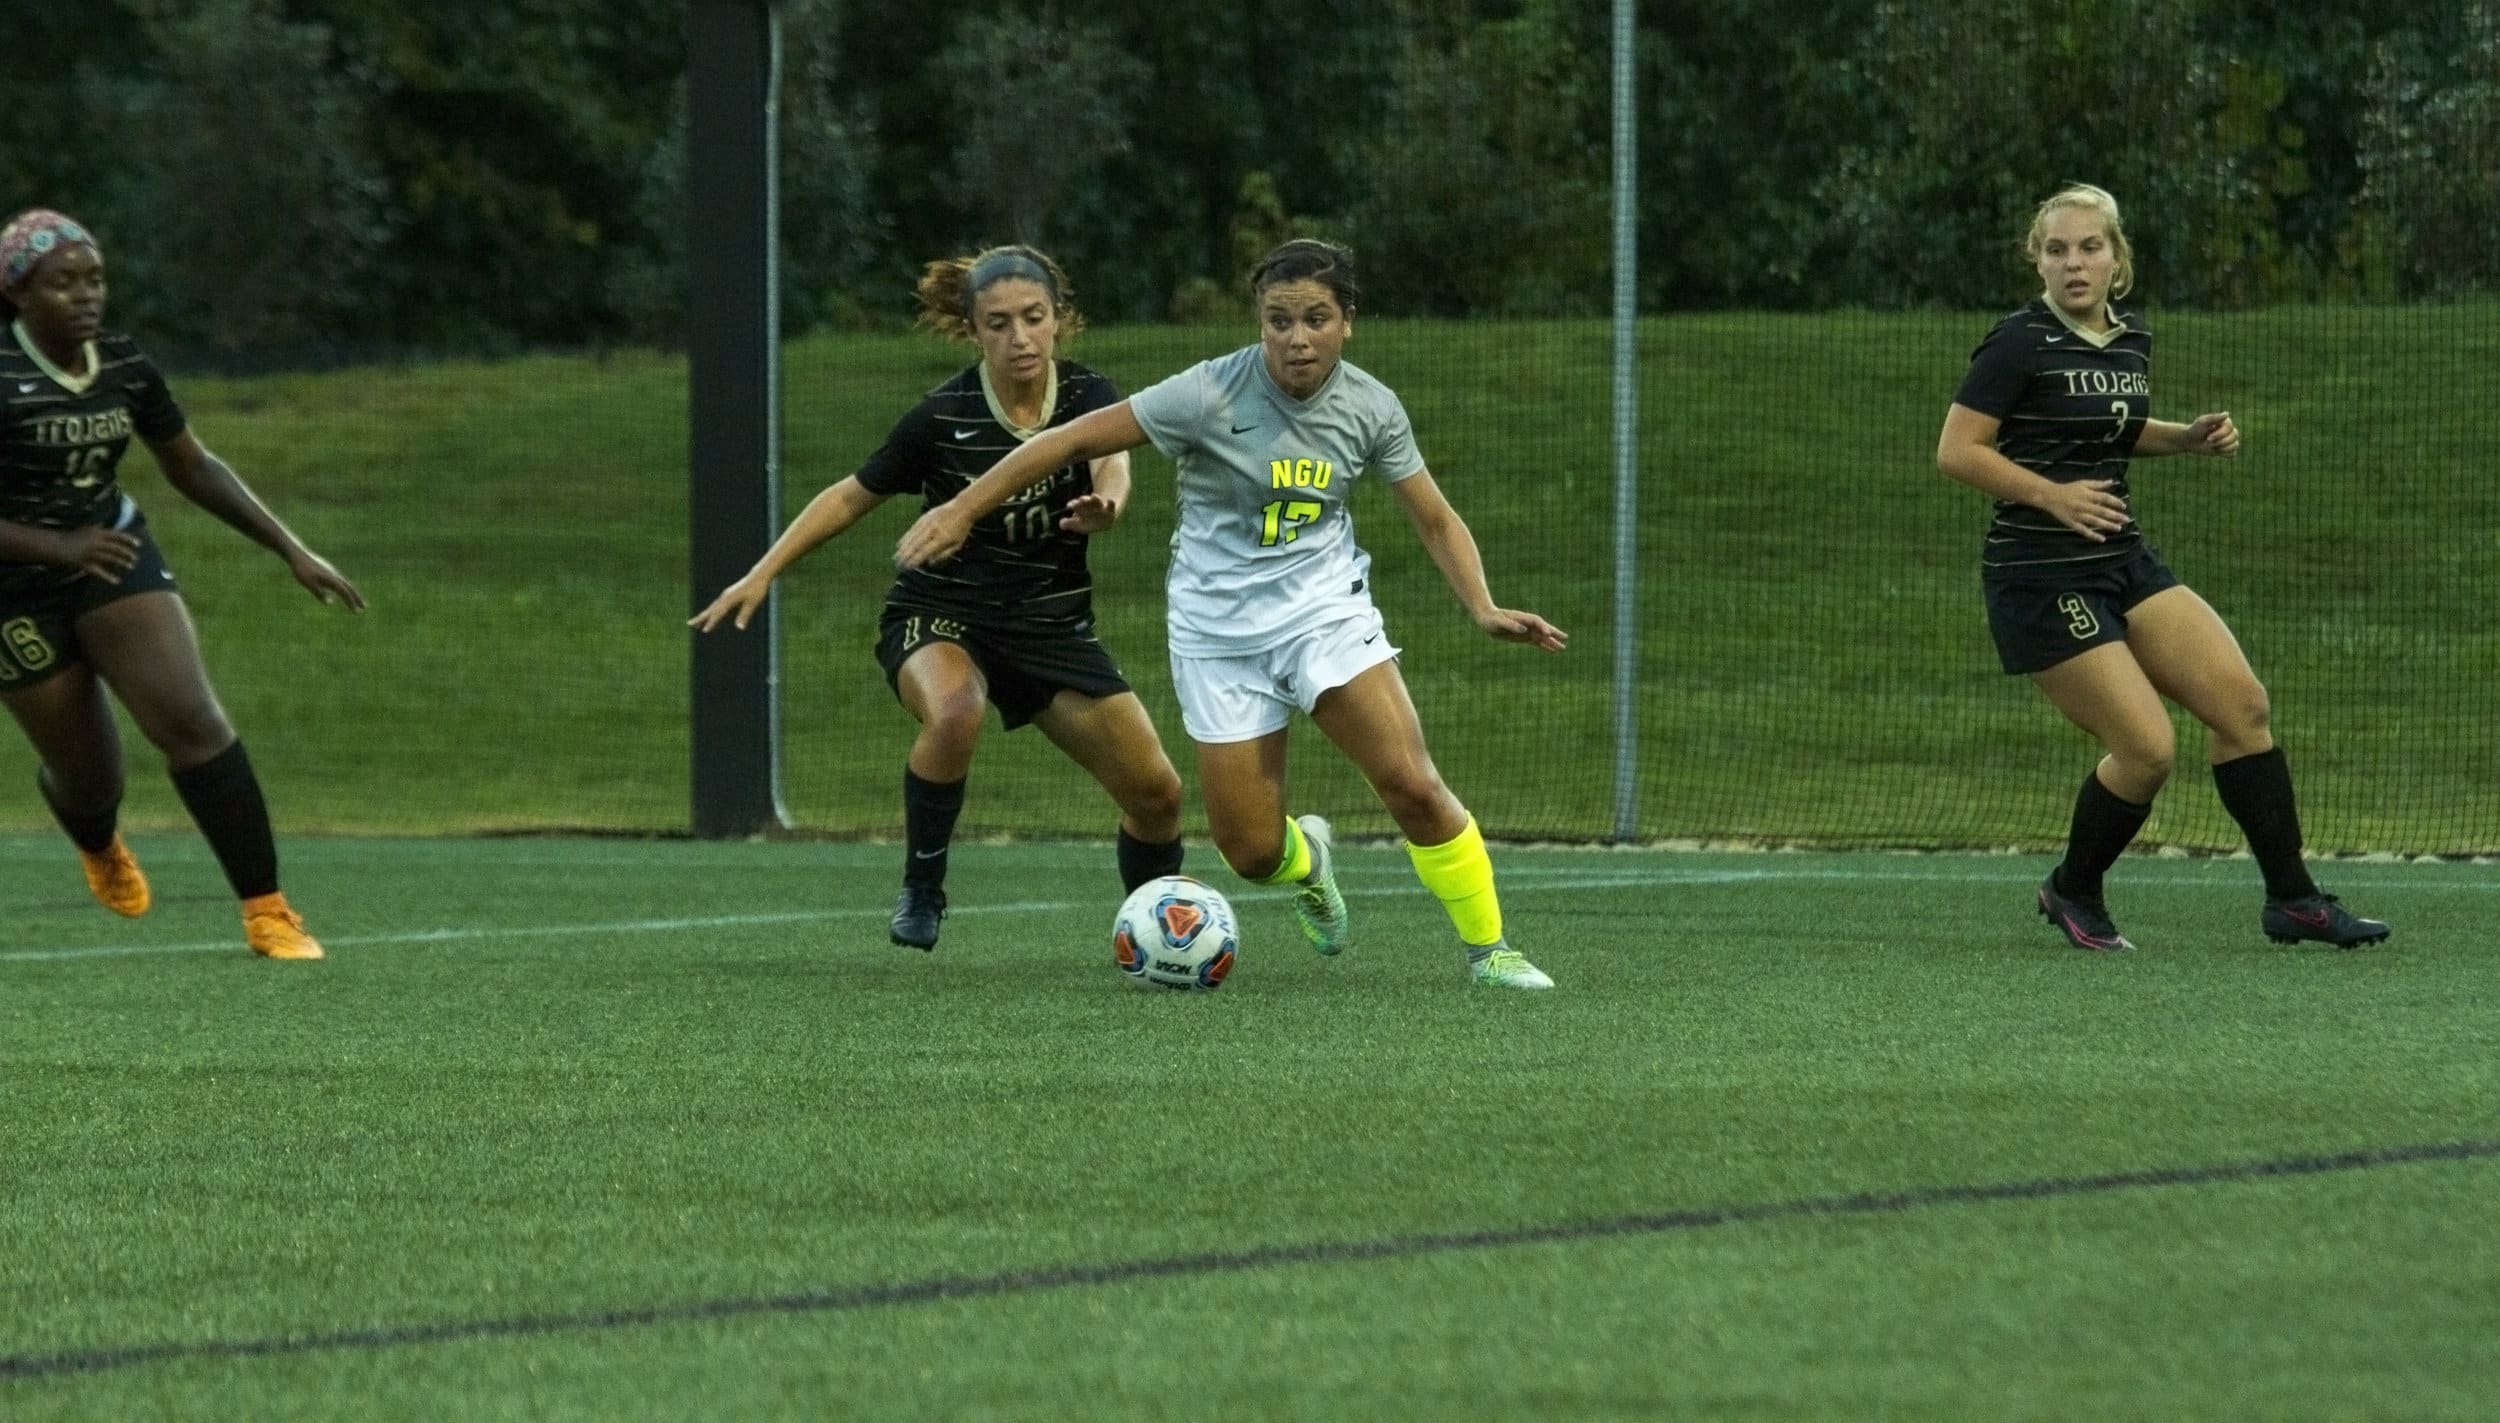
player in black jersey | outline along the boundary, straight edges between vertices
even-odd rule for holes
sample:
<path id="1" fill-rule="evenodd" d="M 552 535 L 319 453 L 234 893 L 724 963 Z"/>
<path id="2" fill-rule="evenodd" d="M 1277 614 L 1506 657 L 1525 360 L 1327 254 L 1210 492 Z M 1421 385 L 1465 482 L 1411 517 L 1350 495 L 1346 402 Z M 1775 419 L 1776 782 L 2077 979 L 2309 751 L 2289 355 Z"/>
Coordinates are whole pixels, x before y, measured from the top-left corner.
<path id="1" fill-rule="evenodd" d="M 2174 762 L 2174 733 L 2163 698 L 2178 702 L 2207 727 L 2209 756 L 2221 800 L 2246 835 L 2267 887 L 2260 928 L 2277 941 L 2317 940 L 2347 947 L 2386 939 L 2389 926 L 2353 914 L 2315 885 L 2304 864 L 2296 801 L 2286 763 L 2270 732 L 2268 699 L 2229 628 L 2203 599 L 2179 582 L 2136 526 L 2125 483 L 2128 458 L 2180 454 L 2236 456 L 2241 436 L 2227 413 L 2206 413 L 2185 424 L 2150 419 L 2149 333 L 2138 313 L 2112 305 L 2133 286 L 2133 259 L 2114 199 L 2097 187 L 2074 185 L 2048 198 L 2037 211 L 2025 244 L 2044 286 L 2043 294 L 1997 324 L 1979 346 L 1944 423 L 1936 459 L 1943 472 L 1996 498 L 1981 562 L 1989 622 L 2005 671 L 2029 675 L 2061 713 L 2098 740 L 2106 752 L 2077 795 L 2066 854 L 2037 892 L 2038 909 L 2077 948 L 2106 951 L 2132 947 L 2109 919 L 2102 879 L 2143 823 Z"/>
<path id="2" fill-rule="evenodd" d="M 889 929 L 894 942 L 928 951 L 938 938 L 949 844 L 988 703 L 995 703 L 1008 730 L 1030 722 L 1104 786 L 1120 810 L 1116 860 L 1126 888 L 1180 870 L 1180 782 L 1140 702 L 1095 635 L 1085 541 L 1115 524 L 1131 492 L 1128 458 L 1125 454 L 1066 466 L 980 522 L 962 557 L 942 569 L 905 571 L 895 580 L 881 617 L 877 656 L 900 702 L 920 723 L 903 775 L 907 850 L 903 886 Z M 982 359 L 925 395 L 858 470 L 819 493 L 755 566 L 690 622 L 707 633 L 726 621 L 745 629 L 780 572 L 893 495 L 917 494 L 923 511 L 951 499 L 1007 452 L 1047 428 L 1119 401 L 1111 381 L 1077 362 L 1055 358 L 1057 344 L 1083 326 L 1065 276 L 1051 259 L 1030 247 L 1010 246 L 928 264 L 917 287 L 921 324 L 976 344 Z"/>
<path id="3" fill-rule="evenodd" d="M 124 781 L 120 741 L 105 698 L 108 687 L 165 758 L 179 795 L 210 844 L 241 903 L 247 945 L 270 959 L 319 959 L 323 952 L 280 892 L 270 819 L 252 765 L 209 684 L 189 617 L 143 516 L 117 483 L 118 467 L 134 435 L 146 444 L 174 489 L 281 557 L 313 596 L 358 610 L 364 601 L 352 584 L 300 542 L 192 432 L 158 369 L 128 337 L 103 330 L 105 262 L 91 233 L 62 214 L 37 208 L 0 227 L 0 315 L 10 323 L 0 346 L 0 697 L 38 752 L 38 789 L 80 852 L 90 887 L 107 908 L 135 918 L 152 902 L 146 879 L 116 828 Z"/>

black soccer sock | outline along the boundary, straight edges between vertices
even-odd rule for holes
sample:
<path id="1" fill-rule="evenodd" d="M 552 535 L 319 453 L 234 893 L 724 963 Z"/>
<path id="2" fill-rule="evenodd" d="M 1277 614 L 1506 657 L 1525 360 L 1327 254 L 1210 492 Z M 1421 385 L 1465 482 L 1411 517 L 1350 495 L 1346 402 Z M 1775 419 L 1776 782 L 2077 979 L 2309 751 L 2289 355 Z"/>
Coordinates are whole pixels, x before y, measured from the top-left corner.
<path id="1" fill-rule="evenodd" d="M 1131 836 L 1123 825 L 1117 833 L 1117 859 L 1124 890 L 1132 891 L 1152 879 L 1179 873 L 1184 856 L 1183 846 L 1177 838 L 1169 843 L 1158 844 L 1141 841 Z"/>
<path id="2" fill-rule="evenodd" d="M 48 772 L 38 767 L 37 778 L 39 794 L 73 843 L 83 850 L 92 853 L 100 853 L 109 847 L 117 830 L 119 797 L 99 812 L 81 812 L 65 808 L 54 798 Z"/>
<path id="3" fill-rule="evenodd" d="M 2279 902 L 2319 894 L 2302 858 L 2303 840 L 2289 766 L 2280 747 L 2212 765 L 2212 775 L 2222 803 L 2242 829 L 2264 877 L 2268 898 Z"/>
<path id="4" fill-rule="evenodd" d="M 933 889 L 941 887 L 946 875 L 949 844 L 964 800 L 966 782 L 940 783 L 923 779 L 906 767 L 904 782 L 905 822 L 907 853 L 903 876 L 905 885 Z"/>
<path id="5" fill-rule="evenodd" d="M 250 899 L 278 891 L 277 856 L 264 796 L 243 745 L 239 740 L 205 763 L 172 773 L 171 779 L 180 797 L 209 844 L 238 899 Z"/>
<path id="6" fill-rule="evenodd" d="M 2149 815 L 2150 805 L 2129 803 L 2104 786 L 2096 772 L 2088 774 L 2076 798 L 2066 856 L 2056 872 L 2056 883 L 2061 893 L 2097 901 L 2103 893 L 2103 876 L 2139 831 Z"/>

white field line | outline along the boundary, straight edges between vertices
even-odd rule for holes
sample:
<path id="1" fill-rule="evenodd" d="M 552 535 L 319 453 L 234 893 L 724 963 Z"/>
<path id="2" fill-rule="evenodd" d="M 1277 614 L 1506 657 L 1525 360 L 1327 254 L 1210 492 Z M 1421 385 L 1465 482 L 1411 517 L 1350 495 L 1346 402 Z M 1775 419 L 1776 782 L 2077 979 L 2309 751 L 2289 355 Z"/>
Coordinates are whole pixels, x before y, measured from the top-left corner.
<path id="1" fill-rule="evenodd" d="M 349 947 L 457 942 L 517 938 L 637 933 L 814 922 L 852 918 L 884 917 L 891 912 L 885 908 L 853 907 L 847 908 L 755 914 L 680 917 L 574 924 L 430 929 L 366 935 L 322 936 L 325 946 Z M 0 952 L 0 961 L 56 960 L 129 955 L 235 951 L 241 948 L 239 931 L 234 937 L 208 942 Z M 1068 903 L 1036 902 L 971 906 L 949 910 L 951 914 L 1040 912 L 1084 907 Z"/>
<path id="2" fill-rule="evenodd" d="M 1857 868 L 1769 867 L 1592 874 L 1587 867 L 1515 866 L 1500 870 L 1502 886 L 1510 892 L 1578 891 L 1751 883 L 1839 882 L 2028 884 L 2025 873 L 2011 865 L 1999 872 L 1908 873 Z M 325 944 L 343 947 L 469 942 L 507 939 L 663 932 L 885 917 L 890 911 L 876 905 L 772 913 L 678 917 L 568 924 L 427 929 L 364 935 L 324 936 Z M 240 936 L 207 942 L 0 951 L 0 962 L 51 961 L 158 954 L 234 952 Z M 2429 883 L 2399 876 L 2359 878 L 2331 874 L 2338 888 L 2485 891 L 2500 890 L 2500 878 Z M 1098 904 L 1095 900 L 962 905 L 949 910 L 953 916 L 1075 911 Z M 1379 887 L 1348 884 L 1347 893 L 1364 898 L 1417 892 L 1410 876 Z M 1238 888 L 1226 891 L 1232 899 L 1254 902 L 1284 898 L 1282 890 Z M 2142 887 L 2206 888 L 2210 885 L 2147 879 Z"/>
<path id="3" fill-rule="evenodd" d="M 362 935 L 322 936 L 325 946 L 346 947 L 443 943 L 502 939 L 663 932 L 886 917 L 891 911 L 881 906 L 850 907 L 754 914 L 679 917 L 569 924 L 426 929 Z M 241 947 L 238 936 L 206 942 L 125 945 L 82 948 L 0 951 L 0 962 L 49 961 L 142 955 L 238 951 Z M 948 909 L 950 916 L 1076 911 L 1097 904 L 1089 900 L 965 905 Z M 1618 876 L 1524 888 L 1628 888 L 1660 883 L 1655 876 L 1632 878 Z M 1242 890 L 1228 893 L 1231 899 L 1253 902 L 1283 899 L 1283 890 Z M 1357 896 L 1385 895 L 1407 890 L 1349 890 Z"/>

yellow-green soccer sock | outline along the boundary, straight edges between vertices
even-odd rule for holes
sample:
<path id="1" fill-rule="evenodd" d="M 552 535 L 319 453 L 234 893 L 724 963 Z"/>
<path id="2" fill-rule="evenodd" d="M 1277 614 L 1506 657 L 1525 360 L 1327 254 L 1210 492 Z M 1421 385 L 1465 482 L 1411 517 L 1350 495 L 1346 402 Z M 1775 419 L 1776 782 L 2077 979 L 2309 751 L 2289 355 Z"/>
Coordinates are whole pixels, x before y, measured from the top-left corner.
<path id="1" fill-rule="evenodd" d="M 1290 816 L 1285 819 L 1284 852 L 1283 858 L 1275 872 L 1256 881 L 1263 884 L 1282 884 L 1299 882 L 1309 874 L 1313 867 L 1313 858 L 1306 838 L 1300 827 Z"/>
<path id="2" fill-rule="evenodd" d="M 1471 816 L 1461 834 L 1444 844 L 1433 846 L 1406 846 L 1420 881 L 1440 900 L 1463 941 L 1472 948 L 1482 948 L 1502 941 L 1503 925 L 1491 862 L 1476 822 Z"/>

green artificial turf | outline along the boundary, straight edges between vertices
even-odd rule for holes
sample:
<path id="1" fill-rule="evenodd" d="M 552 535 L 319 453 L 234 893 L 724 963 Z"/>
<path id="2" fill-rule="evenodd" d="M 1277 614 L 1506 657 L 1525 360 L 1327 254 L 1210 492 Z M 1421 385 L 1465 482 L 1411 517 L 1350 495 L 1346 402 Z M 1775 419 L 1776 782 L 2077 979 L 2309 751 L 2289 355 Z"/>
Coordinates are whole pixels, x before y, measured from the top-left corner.
<path id="1" fill-rule="evenodd" d="M 332 954 L 320 965 L 265 964 L 241 950 L 232 905 L 195 838 L 139 835 L 160 904 L 135 923 L 95 908 L 57 836 L 0 837 L 0 871 L 21 887 L 0 990 L 0 1417 L 36 1418 L 1972 1418 L 2484 1418 L 2500 1398 L 2500 1248 L 2489 1226 L 2500 1143 L 2487 924 L 2500 887 L 2489 864 L 2323 863 L 2325 886 L 2397 927 L 2388 946 L 2349 953 L 2263 941 L 2255 869 L 2243 860 L 2131 857 L 2111 875 L 2111 906 L 2139 951 L 2105 958 L 2069 951 L 2030 911 L 2039 857 L 1496 850 L 1512 938 L 1559 981 L 1545 996 L 1471 989 L 1446 922 L 1393 848 L 1356 843 L 1342 857 L 1358 942 L 1335 962 L 1302 947 L 1283 899 L 1192 859 L 1241 909 L 1242 963 L 1216 995 L 1139 992 L 1112 969 L 1106 930 L 1119 891 L 1107 845 L 962 844 L 943 942 L 926 957 L 883 942 L 899 850 L 832 843 L 293 838 L 288 889 Z"/>

